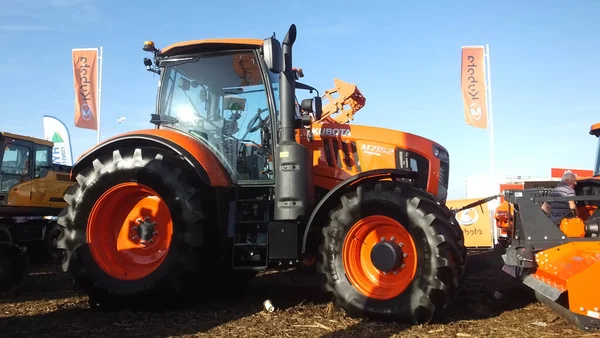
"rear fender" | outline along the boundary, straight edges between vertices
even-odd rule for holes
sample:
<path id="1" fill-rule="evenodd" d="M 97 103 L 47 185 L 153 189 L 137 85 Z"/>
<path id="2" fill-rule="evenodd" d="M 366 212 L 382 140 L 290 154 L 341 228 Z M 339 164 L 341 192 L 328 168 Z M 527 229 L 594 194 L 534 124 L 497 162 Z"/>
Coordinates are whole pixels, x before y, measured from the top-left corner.
<path id="1" fill-rule="evenodd" d="M 314 222 L 318 222 L 325 219 L 335 204 L 339 203 L 339 198 L 350 189 L 354 189 L 358 183 L 378 181 L 385 179 L 403 179 L 416 180 L 418 177 L 418 173 L 409 170 L 397 169 L 378 169 L 374 170 L 366 171 L 351 177 L 341 182 L 328 192 L 319 202 L 313 211 L 309 219 L 305 228 L 302 243 L 302 254 L 305 254 L 309 233 Z"/>
<path id="2" fill-rule="evenodd" d="M 92 161 L 96 158 L 97 154 L 102 153 L 110 152 L 114 149 L 133 146 L 138 147 L 154 147 L 174 152 L 179 156 L 193 168 L 202 182 L 207 185 L 213 187 L 232 187 L 232 183 L 231 176 L 223 164 L 215 154 L 205 145 L 202 142 L 184 134 L 173 130 L 159 129 L 151 129 L 125 133 L 106 140 L 82 155 L 74 166 L 71 173 L 72 181 L 82 169 L 92 165 Z"/>

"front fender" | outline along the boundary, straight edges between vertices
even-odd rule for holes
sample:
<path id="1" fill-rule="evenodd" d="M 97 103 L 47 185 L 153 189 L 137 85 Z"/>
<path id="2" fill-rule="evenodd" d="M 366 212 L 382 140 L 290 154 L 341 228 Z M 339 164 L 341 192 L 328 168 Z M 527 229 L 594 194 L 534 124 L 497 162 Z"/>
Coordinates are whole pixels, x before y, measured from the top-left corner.
<path id="1" fill-rule="evenodd" d="M 83 168 L 91 165 L 97 153 L 110 152 L 114 149 L 133 146 L 138 147 L 156 147 L 167 150 L 172 151 L 180 156 L 189 164 L 193 167 L 198 174 L 200 179 L 206 184 L 213 187 L 229 187 L 233 185 L 231 176 L 214 152 L 206 145 L 201 141 L 178 131 L 166 129 L 149 129 L 143 130 L 128 132 L 110 138 L 95 146 L 86 152 L 78 159 L 71 172 L 71 177 L 74 178 Z"/>
<path id="2" fill-rule="evenodd" d="M 361 182 L 378 181 L 382 179 L 408 179 L 414 181 L 418 178 L 418 173 L 413 171 L 401 169 L 376 169 L 374 170 L 366 171 L 351 177 L 341 182 L 328 192 L 319 202 L 313 211 L 309 219 L 305 228 L 302 243 L 302 254 L 305 253 L 308 236 L 312 225 L 316 220 L 320 220 L 327 216 L 333 206 L 329 204 L 339 203 L 339 199 L 341 195 Z"/>

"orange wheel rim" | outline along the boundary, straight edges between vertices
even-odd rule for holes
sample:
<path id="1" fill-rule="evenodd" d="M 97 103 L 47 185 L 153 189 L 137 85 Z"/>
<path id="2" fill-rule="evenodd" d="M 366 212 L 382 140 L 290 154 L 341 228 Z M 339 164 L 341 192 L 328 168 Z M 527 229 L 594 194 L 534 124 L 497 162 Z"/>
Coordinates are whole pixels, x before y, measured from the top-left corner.
<path id="1" fill-rule="evenodd" d="M 167 205 L 154 190 L 142 184 L 135 182 L 127 182 L 112 187 L 101 196 L 93 207 L 88 220 L 87 229 L 87 241 L 92 257 L 101 269 L 110 276 L 123 280 L 135 280 L 143 278 L 149 275 L 159 267 L 164 260 L 169 250 L 173 232 L 173 222 Z"/>
<path id="2" fill-rule="evenodd" d="M 417 250 L 411 235 L 400 223 L 393 219 L 385 216 L 375 215 L 360 220 L 351 227 L 343 243 L 342 258 L 347 277 L 351 284 L 362 294 L 367 297 L 382 300 L 394 298 L 403 292 L 411 283 L 416 273 L 417 261 Z"/>

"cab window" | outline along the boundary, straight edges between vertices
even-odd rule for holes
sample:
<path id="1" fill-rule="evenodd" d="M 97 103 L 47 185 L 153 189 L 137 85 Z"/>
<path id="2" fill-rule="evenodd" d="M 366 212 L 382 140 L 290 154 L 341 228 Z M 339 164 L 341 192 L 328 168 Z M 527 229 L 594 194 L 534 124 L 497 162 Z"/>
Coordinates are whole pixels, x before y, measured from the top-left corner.
<path id="1" fill-rule="evenodd" d="M 51 165 L 50 157 L 51 155 L 51 146 L 39 145 L 35 144 L 35 176 L 36 178 L 40 177 L 41 171 L 44 169 L 49 169 Z"/>
<path id="2" fill-rule="evenodd" d="M 10 144 L 5 146 L 2 162 L 0 169 L 1 173 L 6 174 L 14 174 L 23 176 L 27 174 L 28 170 L 29 158 L 29 148 L 25 146 Z"/>

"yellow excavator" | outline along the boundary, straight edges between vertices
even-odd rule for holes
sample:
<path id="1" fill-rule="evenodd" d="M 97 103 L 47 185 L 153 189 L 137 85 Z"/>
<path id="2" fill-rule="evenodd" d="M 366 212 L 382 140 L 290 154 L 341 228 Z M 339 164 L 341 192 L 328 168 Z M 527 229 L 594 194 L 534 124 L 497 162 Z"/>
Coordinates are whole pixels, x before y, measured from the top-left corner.
<path id="1" fill-rule="evenodd" d="M 31 137 L 0 131 L 0 295 L 12 291 L 21 284 L 26 273 L 27 259 L 26 255 L 27 249 L 34 248 L 31 252 L 40 258 L 56 261 L 61 258 L 61 250 L 55 248 L 61 229 L 56 222 L 57 216 L 66 205 L 62 195 L 74 183 L 70 179 L 71 166 L 60 165 L 52 163 L 53 142 Z"/>

